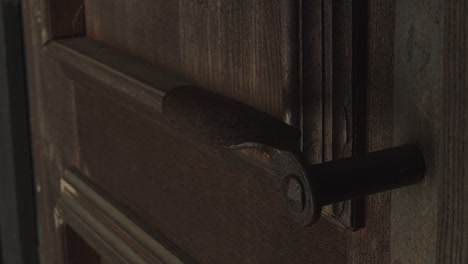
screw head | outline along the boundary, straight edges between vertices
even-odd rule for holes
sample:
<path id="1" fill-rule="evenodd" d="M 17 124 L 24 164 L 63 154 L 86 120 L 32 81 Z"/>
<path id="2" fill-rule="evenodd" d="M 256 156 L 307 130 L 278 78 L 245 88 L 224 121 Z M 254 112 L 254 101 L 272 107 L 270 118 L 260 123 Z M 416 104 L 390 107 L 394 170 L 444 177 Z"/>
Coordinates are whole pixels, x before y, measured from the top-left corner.
<path id="1" fill-rule="evenodd" d="M 304 191 L 303 187 L 301 183 L 297 178 L 296 176 L 292 175 L 286 177 L 283 181 L 283 192 L 286 196 L 287 202 L 289 209 L 297 213 L 301 213 L 304 209 Z"/>

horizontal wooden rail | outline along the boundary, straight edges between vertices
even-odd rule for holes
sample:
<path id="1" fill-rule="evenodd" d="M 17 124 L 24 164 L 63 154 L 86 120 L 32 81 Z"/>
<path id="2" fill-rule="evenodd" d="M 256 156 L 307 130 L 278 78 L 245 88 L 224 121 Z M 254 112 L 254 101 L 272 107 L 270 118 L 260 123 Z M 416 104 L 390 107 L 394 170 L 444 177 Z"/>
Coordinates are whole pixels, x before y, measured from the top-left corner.
<path id="1" fill-rule="evenodd" d="M 46 48 L 49 55 L 64 66 L 67 74 L 81 74 L 130 97 L 139 102 L 157 111 L 161 111 L 161 103 L 165 92 L 175 87 L 189 84 L 188 82 L 170 72 L 145 62 L 142 60 L 124 53 L 93 40 L 85 37 L 77 37 L 52 41 Z"/>
<path id="2" fill-rule="evenodd" d="M 57 220 L 58 226 L 65 223 L 79 232 L 88 243 L 99 252 L 106 256 L 110 257 L 113 263 L 183 263 L 192 262 L 185 256 L 180 257 L 168 247 L 164 241 L 160 241 L 154 237 L 145 229 L 136 224 L 129 216 L 122 211 L 92 185 L 77 169 L 73 169 L 66 170 L 61 181 L 61 194 L 56 208 Z"/>

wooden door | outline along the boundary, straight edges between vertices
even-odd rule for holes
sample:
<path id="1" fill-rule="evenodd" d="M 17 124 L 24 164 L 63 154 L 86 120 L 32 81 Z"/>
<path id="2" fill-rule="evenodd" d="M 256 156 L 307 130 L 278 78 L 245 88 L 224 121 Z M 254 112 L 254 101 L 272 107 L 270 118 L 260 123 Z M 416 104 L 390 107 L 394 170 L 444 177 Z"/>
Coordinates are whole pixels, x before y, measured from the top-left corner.
<path id="1" fill-rule="evenodd" d="M 383 193 L 326 207 L 320 221 L 306 229 L 291 221 L 281 194 L 226 164 L 214 148 L 188 140 L 168 127 L 161 113 L 162 97 L 172 88 L 187 84 L 200 86 L 253 106 L 302 130 L 302 149 L 311 164 L 393 146 L 394 1 L 317 1 L 261 0 L 257 1 L 197 0 L 164 1 L 160 0 L 31 0 L 24 3 L 34 152 L 37 189 L 41 250 L 44 263 L 166 263 L 189 262 L 214 263 L 390 263 L 390 194 Z"/>

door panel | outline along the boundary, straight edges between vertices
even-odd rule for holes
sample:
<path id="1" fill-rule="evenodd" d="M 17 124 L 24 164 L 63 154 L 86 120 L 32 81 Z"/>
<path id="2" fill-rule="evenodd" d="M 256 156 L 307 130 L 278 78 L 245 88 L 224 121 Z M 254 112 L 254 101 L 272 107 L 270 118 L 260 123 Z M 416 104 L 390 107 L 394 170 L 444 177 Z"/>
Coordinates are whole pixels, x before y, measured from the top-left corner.
<path id="1" fill-rule="evenodd" d="M 252 105 L 290 123 L 297 123 L 298 119 L 298 61 L 298 2 L 281 0 L 269 1 L 232 1 L 228 0 L 202 1 L 181 0 L 177 1 L 123 1 L 106 0 L 102 1 L 84 1 L 86 26 L 86 36 L 165 68 L 180 75 L 193 83 L 216 91 Z"/>
<path id="2" fill-rule="evenodd" d="M 143 227 L 134 224 L 132 215 L 128 213 L 119 205 L 111 201 L 109 197 L 83 175 L 75 168 L 68 168 L 64 173 L 61 182 L 61 189 L 60 196 L 55 210 L 56 224 L 60 230 L 59 237 L 66 239 L 61 242 L 64 248 L 62 259 L 87 258 L 91 261 L 109 260 L 113 263 L 189 263 L 194 262 L 182 252 L 178 252 L 174 248 L 169 251 L 170 242 Z M 75 255 L 76 251 L 84 253 Z M 87 263 L 83 259 L 81 263 Z"/>
<path id="3" fill-rule="evenodd" d="M 198 261 L 208 263 L 216 262 L 228 255 L 231 262 L 269 262 L 272 255 L 282 252 L 274 258 L 281 262 L 306 262 L 315 256 L 330 263 L 336 263 L 346 258 L 346 254 L 323 254 L 339 245 L 345 250 L 346 234 L 344 230 L 324 221 L 321 228 L 305 229 L 297 226 L 289 219 L 282 195 L 269 186 L 258 184 L 257 177 L 266 182 L 271 175 L 258 176 L 240 175 L 222 160 L 214 149 L 188 141 L 173 133 L 163 122 L 157 100 L 152 101 L 152 109 L 135 98 L 130 99 L 117 93 L 113 85 L 104 84 L 99 80 L 78 76 L 81 68 L 89 69 L 94 67 L 85 65 L 77 69 L 68 64 L 65 68 L 67 77 L 74 79 L 74 92 L 79 148 L 79 160 L 76 166 L 116 200 L 137 215 L 154 230 L 168 238 Z M 70 48 L 76 46 L 73 42 L 90 42 L 83 39 L 57 41 L 50 52 L 70 52 Z M 316 237 L 327 237 L 326 241 L 318 241 Z M 117 83 L 118 79 L 113 79 L 110 84 Z M 292 242 L 297 246 L 288 247 Z M 171 83 L 163 80 L 159 83 Z"/>
<path id="4" fill-rule="evenodd" d="M 386 260 L 388 245 L 378 237 L 388 231 L 387 209 L 389 205 L 386 194 L 369 198 L 368 210 L 382 212 L 376 217 L 371 217 L 366 230 L 357 231 L 352 219 L 364 216 L 362 199 L 360 209 L 348 202 L 329 207 L 323 218 L 311 228 L 302 228 L 291 222 L 281 194 L 268 186 L 269 173 L 258 174 L 248 158 L 240 161 L 242 166 L 230 167 L 222 153 L 210 147 L 192 142 L 167 127 L 161 115 L 161 100 L 167 90 L 183 84 L 196 84 L 243 101 L 291 124 L 304 128 L 304 148 L 312 163 L 351 155 L 359 151 L 375 149 L 367 143 L 369 133 L 384 147 L 390 142 L 383 140 L 388 133 L 373 132 L 373 122 L 388 122 L 384 114 L 378 113 L 364 125 L 355 120 L 369 109 L 378 110 L 389 105 L 375 107 L 364 104 L 378 85 L 367 87 L 367 76 L 355 72 L 367 71 L 367 64 L 360 66 L 356 47 L 369 39 L 353 35 L 358 23 L 353 20 L 362 8 L 352 1 L 341 3 L 279 1 L 275 2 L 191 1 L 168 2 L 164 1 L 52 1 L 36 0 L 25 3 L 25 13 L 32 15 L 26 20 L 29 52 L 36 172 L 38 181 L 43 248 L 45 263 L 60 263 L 66 257 L 55 253 L 63 251 L 63 227 L 68 225 L 105 259 L 130 251 L 123 259 L 132 263 L 158 262 L 156 257 L 146 257 L 145 244 L 127 235 L 133 229 L 144 230 L 151 243 L 162 244 L 164 249 L 186 262 L 219 263 L 361 263 L 373 258 Z M 117 237 L 118 245 L 96 239 L 100 231 L 83 222 L 94 215 L 93 224 L 102 226 L 117 221 L 114 217 L 100 217 L 101 212 L 110 211 L 132 220 L 106 228 L 110 237 Z M 67 189 L 70 170 L 87 186 L 99 189 L 91 203 L 76 189 Z M 98 200 L 107 200 L 107 204 L 97 209 L 91 205 Z M 302 28 L 298 14 L 306 18 L 307 27 Z M 361 257 L 371 247 L 373 256 Z M 390 83 L 381 90 L 392 89 Z M 315 14 L 322 18 L 313 20 Z"/>

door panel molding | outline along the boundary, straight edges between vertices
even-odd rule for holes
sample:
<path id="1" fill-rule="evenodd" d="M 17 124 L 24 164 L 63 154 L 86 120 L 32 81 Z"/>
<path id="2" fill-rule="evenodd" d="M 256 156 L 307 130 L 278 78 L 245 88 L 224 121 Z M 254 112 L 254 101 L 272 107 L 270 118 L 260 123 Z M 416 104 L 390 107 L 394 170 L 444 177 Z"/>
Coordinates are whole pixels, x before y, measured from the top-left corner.
<path id="1" fill-rule="evenodd" d="M 104 45 L 98 42 L 85 37 L 77 37 L 73 38 L 53 41 L 46 46 L 48 54 L 65 66 L 65 73 L 72 80 L 83 80 L 90 79 L 104 84 L 108 87 L 115 91 L 125 95 L 144 105 L 161 113 L 161 103 L 165 92 L 174 87 L 188 84 L 188 82 L 158 67 Z"/>
<path id="2" fill-rule="evenodd" d="M 72 211 L 64 200 L 77 201 L 68 192 L 62 195 L 59 184 L 64 169 L 71 164 L 77 167 L 86 174 L 85 180 L 89 176 L 96 184 L 94 176 L 106 178 L 106 184 L 110 185 L 117 181 L 116 174 L 122 173 L 121 182 L 125 182 L 120 190 L 120 194 L 128 189 L 138 176 L 142 183 L 133 185 L 134 193 L 139 194 L 142 188 L 146 188 L 147 193 L 151 193 L 161 183 L 172 183 L 172 193 L 161 195 L 162 191 L 166 191 L 168 185 L 157 195 L 151 196 L 166 198 L 162 203 L 170 201 L 170 205 L 181 205 L 187 212 L 177 213 L 171 218 L 167 216 L 175 209 L 165 205 L 155 206 L 155 216 L 163 218 L 164 225 L 158 225 L 163 221 L 156 219 L 153 224 L 153 229 L 171 239 L 195 258 L 206 261 L 220 259 L 229 254 L 232 262 L 263 260 L 275 260 L 279 262 L 305 262 L 310 261 L 334 263 L 391 263 L 390 254 L 394 260 L 412 260 L 414 252 L 406 252 L 413 248 L 411 244 L 399 243 L 398 239 L 415 243 L 421 248 L 418 254 L 428 254 L 435 251 L 426 247 L 417 236 L 428 232 L 423 224 L 413 228 L 404 224 L 408 221 L 419 224 L 412 218 L 400 222 L 405 229 L 400 229 L 395 223 L 394 215 L 404 215 L 400 207 L 407 206 L 411 212 L 418 212 L 419 204 L 403 203 L 395 203 L 397 197 L 403 193 L 395 192 L 391 198 L 389 193 L 375 195 L 367 198 L 365 210 L 366 227 L 354 233 L 342 227 L 349 227 L 351 222 L 349 202 L 338 206 L 339 212 L 330 207 L 329 216 L 316 227 L 308 229 L 296 229 L 287 222 L 287 218 L 277 214 L 280 203 L 273 202 L 277 207 L 270 207 L 270 203 L 276 199 L 274 194 L 258 191 L 261 185 L 250 184 L 250 180 L 231 173 L 229 169 L 213 170 L 211 164 L 195 160 L 189 165 L 204 173 L 194 173 L 189 166 L 173 166 L 177 168 L 182 167 L 188 168 L 186 176 L 166 170 L 161 175 L 154 164 L 165 160 L 165 152 L 158 150 L 162 157 L 156 162 L 153 156 L 141 152 L 148 144 L 155 148 L 165 143 L 161 149 L 166 150 L 167 146 L 181 144 L 183 150 L 200 151 L 197 147 L 186 142 L 175 138 L 169 144 L 167 138 L 155 138 L 155 132 L 162 130 L 159 124 L 153 124 L 151 120 L 140 118 L 147 113 L 143 111 L 129 111 L 129 108 L 147 108 L 159 118 L 161 100 L 167 90 L 174 86 L 186 83 L 183 79 L 173 76 L 153 65 L 131 56 L 131 50 L 121 51 L 106 47 L 102 44 L 83 37 L 58 39 L 78 35 L 85 36 L 86 32 L 81 27 L 73 27 L 73 19 L 80 24 L 84 15 L 91 18 L 91 12 L 84 14 L 81 0 L 71 0 L 68 7 L 60 0 L 32 0 L 24 2 L 27 45 L 30 82 L 31 113 L 33 128 L 33 138 L 35 153 L 35 167 L 38 186 L 42 254 L 44 263 L 61 263 L 55 258 L 59 243 L 54 235 L 61 232 L 55 228 L 53 220 L 55 205 L 62 210 L 58 219 L 73 218 Z M 284 26 L 281 21 L 287 20 L 286 24 L 291 25 L 291 32 L 283 29 L 274 33 L 288 33 L 286 37 L 281 35 L 276 38 L 288 42 L 274 44 L 273 50 L 282 50 L 271 55 L 279 57 L 270 61 L 275 62 L 280 56 L 284 62 L 294 64 L 277 67 L 283 64 L 267 63 L 263 77 L 271 77 L 275 80 L 280 79 L 284 80 L 286 90 L 304 87 L 301 101 L 304 112 L 303 123 L 304 132 L 309 138 L 304 138 L 304 151 L 310 154 L 310 161 L 320 162 L 324 159 L 331 159 L 338 155 L 352 155 L 355 136 L 353 120 L 356 110 L 366 115 L 360 132 L 367 138 L 359 147 L 362 151 L 376 150 L 391 146 L 393 133 L 402 127 L 400 115 L 405 114 L 403 109 L 394 114 L 399 121 L 395 123 L 395 130 L 392 123 L 393 115 L 393 52 L 394 40 L 395 4 L 393 0 L 377 1 L 344 1 L 343 6 L 341 1 L 301 1 L 300 7 L 284 2 L 289 7 L 284 13 L 269 1 L 267 7 L 276 13 L 271 16 L 272 20 L 262 20 L 262 14 L 266 14 L 265 10 L 249 9 L 249 16 L 255 20 L 238 21 L 227 12 L 225 17 L 213 4 L 212 9 L 204 9 L 208 1 L 179 1 L 179 3 L 193 2 L 200 14 L 193 12 L 190 6 L 183 6 L 186 22 L 209 14 L 214 29 L 219 22 L 231 25 L 241 25 L 240 29 L 259 29 L 263 26 Z M 351 77 L 353 69 L 348 68 L 353 54 L 352 32 L 348 30 L 352 21 L 350 14 L 353 4 L 367 4 L 368 23 L 367 27 L 368 37 L 365 41 L 368 49 L 367 54 L 368 67 L 366 71 L 368 75 L 364 98 L 367 102 L 363 111 L 355 109 L 356 105 L 348 105 L 353 99 L 353 90 Z M 138 40 L 148 36 L 137 36 L 147 31 L 132 30 L 133 26 L 145 23 L 145 17 L 161 19 L 162 23 L 151 21 L 163 27 L 156 29 L 178 36 L 171 31 L 172 27 L 165 27 L 164 23 L 170 23 L 180 18 L 174 10 L 170 11 L 160 8 L 157 12 L 165 13 L 166 22 L 159 16 L 141 16 L 138 10 L 145 10 L 141 6 L 152 7 L 142 1 L 134 1 L 140 8 L 130 5 L 117 7 L 126 15 L 132 16 L 131 21 L 138 21 L 142 23 L 126 23 L 119 20 L 128 34 L 121 34 L 121 28 L 104 20 L 124 42 L 134 36 L 132 48 L 145 56 L 157 58 L 152 62 L 158 64 L 161 55 L 176 59 L 178 54 L 171 54 L 173 43 L 160 43 L 154 40 L 159 38 L 153 36 L 145 45 L 157 44 L 158 53 L 149 48 L 142 48 Z M 192 55 L 194 50 L 213 55 L 209 50 L 215 49 L 230 56 L 252 58 L 258 55 L 255 51 L 232 50 L 218 40 L 210 41 L 209 30 L 204 29 L 205 25 L 202 21 L 199 25 L 187 25 L 195 31 L 183 31 L 189 34 L 187 39 L 203 37 L 209 45 L 197 45 L 188 40 L 182 46 L 185 53 Z M 248 100 L 256 100 L 259 96 L 266 102 L 250 101 L 269 108 L 280 116 L 281 109 L 297 102 L 295 95 L 285 99 L 287 106 L 281 105 L 276 102 L 279 97 L 270 102 L 264 89 L 248 90 L 251 86 L 258 86 L 251 75 L 239 76 L 233 67 L 233 74 L 227 77 L 225 82 L 236 82 L 235 89 L 246 89 L 239 92 L 252 95 Z M 444 197 L 439 206 L 446 205 L 444 214 L 439 216 L 440 225 L 445 224 L 451 219 L 456 219 L 460 224 L 466 218 L 455 205 L 464 201 L 461 196 L 451 196 L 454 191 L 461 191 L 457 188 L 439 190 Z M 222 67 L 225 62 L 215 55 L 205 61 L 212 64 L 202 65 L 190 61 L 190 56 L 185 55 L 189 64 L 195 68 L 192 77 L 197 77 L 195 73 L 205 75 L 199 78 L 219 78 L 218 72 L 209 67 Z M 416 47 L 415 51 L 425 55 L 419 49 L 422 40 L 413 38 L 413 43 L 400 37 L 411 31 L 397 24 L 396 43 L 402 47 L 396 49 L 396 64 L 404 60 L 408 54 L 404 48 L 410 46 Z M 440 228 L 437 234 L 445 239 L 440 242 L 437 257 L 442 260 L 445 256 L 443 252 L 451 250 L 446 244 L 457 243 L 453 250 L 461 250 L 467 240 L 454 234 L 444 234 Z M 413 93 L 422 92 L 412 86 L 398 80 L 412 77 L 403 74 L 412 74 L 405 67 L 395 67 L 397 88 L 396 98 L 407 98 L 413 96 L 405 90 L 413 89 Z M 458 121 L 463 121 L 463 108 L 453 92 L 444 98 L 448 101 L 443 104 L 445 114 L 452 119 L 451 113 L 455 113 Z M 87 154 L 90 159 L 96 158 L 98 161 L 93 166 L 83 167 L 80 144 L 87 141 L 89 148 Z M 252 38 L 256 45 L 271 44 L 269 35 L 252 30 Z M 111 19 L 120 17 L 101 5 L 104 1 L 88 1 L 101 7 L 93 18 L 103 19 L 99 14 L 105 12 Z M 456 170 L 458 178 L 451 177 L 453 170 L 444 171 L 444 182 L 453 183 L 456 179 L 458 183 L 463 181 L 461 167 Z M 413 12 L 403 6 L 397 6 L 397 17 L 421 19 L 419 11 L 415 13 L 399 13 L 402 9 Z M 81 114 L 92 118 L 82 120 L 82 131 L 78 131 L 79 106 L 73 104 L 77 95 L 81 97 Z M 448 141 L 447 151 L 454 155 L 461 152 L 464 145 L 453 141 Z M 158 201 L 147 199 L 147 195 L 136 196 L 134 203 L 138 205 L 155 203 Z M 456 17 L 462 17 L 454 9 L 447 18 L 452 25 L 457 21 Z M 241 34 L 237 30 L 227 33 L 221 31 L 219 35 L 227 36 L 220 41 L 231 41 L 230 34 Z M 463 58 L 464 54 L 458 46 L 459 51 L 447 53 L 456 58 Z M 171 3 L 160 0 L 150 2 L 158 5 L 171 7 Z M 50 22 L 67 24 L 61 29 L 53 29 Z M 102 95 L 101 99 L 106 99 L 113 102 L 93 100 L 93 94 Z M 138 157 L 137 164 L 128 164 L 129 156 Z M 179 198 L 189 192 L 186 199 L 178 203 L 170 200 Z M 390 237 L 391 228 L 404 235 Z M 302 73 L 303 83 L 299 86 L 295 77 Z M 56 10 L 63 8 L 66 15 L 62 19 Z M 116 165 L 112 168 L 100 165 L 102 161 Z M 176 223 L 180 215 L 191 221 Z M 447 62 L 446 78 L 450 77 L 447 73 L 454 72 Z M 106 108 L 115 107 L 118 111 L 108 114 Z M 292 75 L 284 78 L 275 78 L 275 76 L 283 73 Z M 300 34 L 296 37 L 297 29 L 292 27 L 303 25 Z M 160 65 L 177 73 L 181 69 Z M 131 170 L 121 170 L 133 166 L 138 169 L 136 174 Z M 399 136 L 395 136 L 395 142 L 408 141 Z M 258 81 L 262 85 L 276 84 L 276 81 L 270 82 Z M 167 213 L 158 215 L 160 209 L 168 207 Z M 146 206 L 141 212 L 136 212 L 140 216 L 149 211 Z M 203 200 L 195 206 L 190 203 L 195 199 Z M 213 208 L 217 209 L 208 212 L 211 216 L 199 213 Z M 87 138 L 78 142 L 85 129 Z M 436 6 L 445 1 L 429 1 Z M 416 33 L 424 23 L 415 25 Z M 430 100 L 425 107 L 430 108 L 434 106 Z M 408 130 L 418 131 L 412 128 L 419 124 L 415 122 Z M 461 227 L 454 225 L 447 225 L 453 230 Z M 101 111 L 105 112 L 98 118 L 92 119 Z M 111 45 L 116 46 L 123 43 L 114 43 L 108 39 Z M 426 12 L 429 7 L 424 5 L 424 9 L 417 9 Z M 336 70 L 342 70 L 341 75 L 334 74 Z M 110 127 L 109 132 L 103 133 L 102 130 Z M 449 106 L 449 102 L 455 101 L 455 106 Z M 126 151 L 130 149 L 135 151 L 129 155 Z M 225 10 L 229 11 L 230 6 L 224 5 Z M 461 135 L 455 135 L 459 139 L 465 140 Z M 264 25 L 266 21 L 272 21 L 272 24 Z M 451 37 L 453 42 L 456 34 L 452 33 Z M 280 45 L 292 45 L 284 49 Z M 280 97 L 288 93 L 278 92 Z M 444 162 L 451 163 L 450 156 Z M 349 82 L 343 84 L 337 83 L 344 80 Z M 398 23 L 412 24 L 402 20 Z M 223 89 L 226 87 L 213 87 L 213 89 Z M 410 202 L 416 200 L 408 195 Z M 207 222 L 212 224 L 204 230 Z M 218 1 L 226 4 L 233 1 Z M 425 34 L 414 34 L 419 38 Z M 126 124 L 126 120 L 137 120 Z M 180 159 L 184 162 L 191 162 L 187 159 Z M 435 17 L 441 21 L 442 15 Z M 412 110 L 408 110 L 409 114 L 415 114 Z M 390 227 L 390 217 L 394 221 Z M 296 57 L 301 51 L 300 60 Z M 429 11 L 427 17 L 433 18 Z M 115 1 L 114 3 L 122 3 L 125 1 Z M 463 63 L 455 59 L 458 65 Z M 205 72 L 196 72 L 202 68 Z M 338 220 L 329 220 L 338 216 Z M 174 175 L 179 176 L 179 183 Z M 239 39 L 241 35 L 232 36 Z M 296 68 L 300 62 L 301 69 Z M 414 103 L 415 108 L 421 104 Z M 440 39 L 443 35 L 438 31 Z M 342 39 L 336 43 L 337 37 Z M 145 220 L 146 226 L 151 224 Z M 83 214 L 88 212 L 85 207 Z M 211 250 L 214 246 L 218 251 Z M 303 16 L 297 16 L 296 11 Z M 436 57 L 431 57 L 432 63 Z M 109 151 L 109 146 L 115 147 Z M 61 201 L 56 204 L 58 197 Z M 390 216 L 392 209 L 395 213 Z M 192 237 L 187 238 L 188 232 Z M 462 23 L 459 30 L 463 30 Z M 259 58 L 259 65 L 263 65 Z M 242 67 L 241 63 L 235 67 Z M 394 203 L 390 209 L 392 199 Z M 213 244 L 202 243 L 208 241 Z M 452 0 L 447 3 L 456 3 Z M 433 130 L 430 126 L 427 131 Z M 136 146 L 134 149 L 127 146 Z M 458 187 L 463 184 L 454 184 Z M 276 68 L 272 71 L 270 66 Z M 80 224 L 75 224 L 76 229 Z M 152 28 L 146 24 L 146 28 Z M 104 34 L 108 31 L 100 31 Z M 210 85 L 202 85 L 210 88 Z M 99 147 L 97 143 L 103 143 Z M 263 50 L 269 51 L 268 47 Z M 425 74 L 434 73 L 429 71 Z M 219 85 L 223 86 L 221 80 Z M 396 238 L 395 242 L 390 241 Z M 104 89 L 106 94 L 102 94 Z M 189 177 L 191 172 L 193 177 Z"/>
<path id="3" fill-rule="evenodd" d="M 185 256 L 179 257 L 166 244 L 149 235 L 148 231 L 138 225 L 122 211 L 119 209 L 102 193 L 95 188 L 91 187 L 91 183 L 86 180 L 76 168 L 70 168 L 64 172 L 63 178 L 61 180 L 61 193 L 55 209 L 57 226 L 69 225 L 75 230 L 91 245 L 102 255 L 118 263 L 186 263 L 193 262 Z"/>

